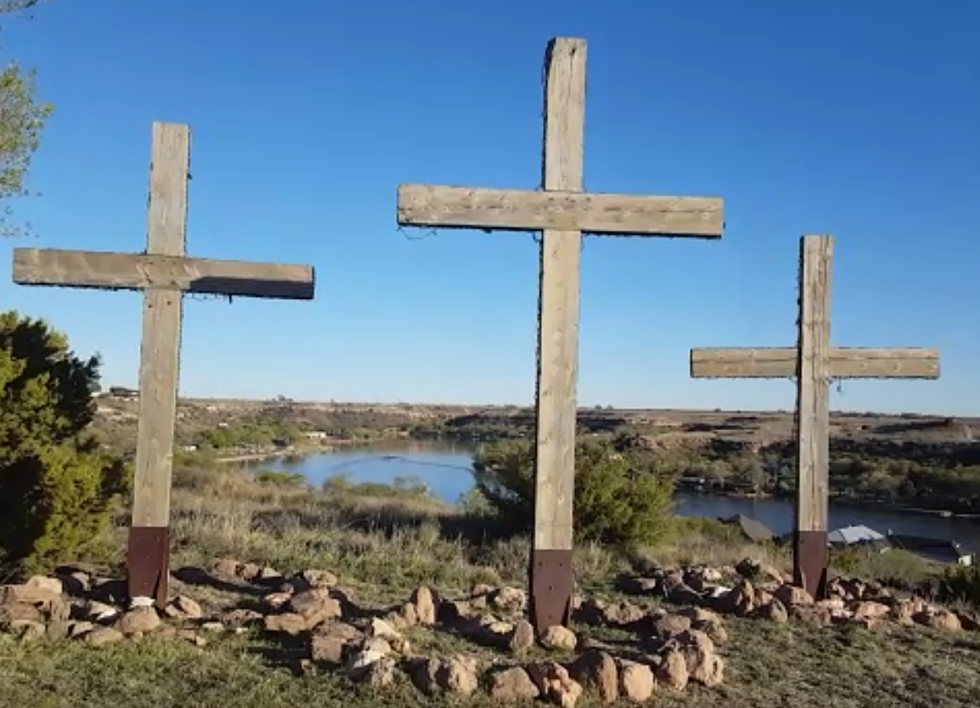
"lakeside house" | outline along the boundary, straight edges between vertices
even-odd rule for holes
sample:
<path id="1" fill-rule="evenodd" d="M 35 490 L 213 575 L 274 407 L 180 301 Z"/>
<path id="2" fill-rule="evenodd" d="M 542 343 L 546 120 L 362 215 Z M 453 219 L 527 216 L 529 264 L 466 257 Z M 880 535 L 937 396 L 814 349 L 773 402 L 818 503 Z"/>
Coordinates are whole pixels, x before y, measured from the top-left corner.
<path id="1" fill-rule="evenodd" d="M 889 531 L 887 539 L 892 548 L 904 550 L 941 563 L 953 563 L 966 566 L 973 565 L 976 560 L 976 549 L 954 540 L 928 538 L 904 534 L 894 534 Z"/>
<path id="2" fill-rule="evenodd" d="M 885 535 L 865 525 L 848 525 L 848 526 L 836 529 L 828 533 L 828 545 L 832 548 L 862 547 L 880 551 L 886 550 L 890 547 Z"/>
<path id="3" fill-rule="evenodd" d="M 775 538 L 775 534 L 767 527 L 756 519 L 741 514 L 737 514 L 727 518 L 718 518 L 722 523 L 737 526 L 742 535 L 747 539 L 756 543 L 763 543 L 771 541 Z"/>

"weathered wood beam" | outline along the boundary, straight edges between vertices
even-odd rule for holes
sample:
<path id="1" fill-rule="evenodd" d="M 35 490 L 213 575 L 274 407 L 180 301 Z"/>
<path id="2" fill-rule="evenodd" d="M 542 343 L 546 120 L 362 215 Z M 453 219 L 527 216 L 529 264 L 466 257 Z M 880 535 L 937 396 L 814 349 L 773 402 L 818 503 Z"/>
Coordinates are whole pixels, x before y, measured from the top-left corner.
<path id="1" fill-rule="evenodd" d="M 539 297 L 534 524 L 531 566 L 532 618 L 539 631 L 552 624 L 567 624 L 571 616 L 574 575 L 572 565 L 575 468 L 576 396 L 578 365 L 578 344 L 581 232 L 575 224 L 566 224 L 566 229 L 544 228 L 540 246 L 540 281 Z M 545 84 L 544 150 L 542 167 L 544 188 L 577 192 L 582 189 L 586 48 L 584 40 L 558 37 L 549 44 Z"/>
<path id="2" fill-rule="evenodd" d="M 926 348 L 887 348 L 842 347 L 829 349 L 828 373 L 832 378 L 939 379 L 939 351 Z M 779 348 L 697 348 L 690 351 L 690 373 L 693 378 L 788 378 L 796 376 L 797 350 L 791 347 Z"/>
<path id="3" fill-rule="evenodd" d="M 249 297 L 311 300 L 314 295 L 314 269 L 310 266 L 207 259 L 176 256 L 27 248 L 15 248 L 13 256 L 13 281 L 25 285 L 45 285 L 111 289 L 175 289 L 189 292 Z"/>
<path id="4" fill-rule="evenodd" d="M 400 184 L 397 193 L 397 220 L 399 225 L 424 226 L 448 228 L 476 228 L 510 230 L 542 230 L 546 229 L 604 234 L 720 238 L 723 230 L 723 200 L 719 198 L 650 196 L 603 193 L 583 193 L 565 188 L 543 191 L 459 187 L 417 184 Z"/>
<path id="5" fill-rule="evenodd" d="M 798 344 L 800 363 L 797 381 L 797 495 L 794 555 L 794 582 L 815 597 L 822 597 L 825 591 L 828 555 L 827 550 L 829 475 L 829 391 L 830 315 L 832 240 L 830 236 L 805 236 L 800 244 L 800 310 Z"/>

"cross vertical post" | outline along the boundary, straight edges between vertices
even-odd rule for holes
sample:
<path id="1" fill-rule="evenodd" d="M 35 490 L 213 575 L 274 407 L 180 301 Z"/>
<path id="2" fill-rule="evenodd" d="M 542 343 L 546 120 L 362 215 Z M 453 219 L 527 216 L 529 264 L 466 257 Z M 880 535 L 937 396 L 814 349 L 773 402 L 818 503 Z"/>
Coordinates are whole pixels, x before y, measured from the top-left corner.
<path id="1" fill-rule="evenodd" d="M 574 582 L 572 567 L 579 298 L 579 263 L 582 233 L 704 238 L 718 239 L 723 229 L 721 198 L 647 196 L 582 192 L 586 42 L 580 38 L 557 38 L 550 40 L 546 54 L 544 98 L 545 104 L 542 189 L 536 190 L 477 188 L 400 183 L 397 195 L 397 219 L 398 225 L 541 231 L 537 347 L 534 524 L 529 572 L 532 623 L 539 632 L 550 626 L 569 623 Z"/>
<path id="2" fill-rule="evenodd" d="M 817 597 L 825 596 L 828 559 L 827 527 L 829 498 L 829 383 L 832 378 L 919 379 L 939 379 L 939 352 L 933 349 L 830 347 L 830 283 L 832 248 L 832 236 L 803 236 L 800 241 L 798 342 L 796 348 L 696 348 L 691 350 L 690 371 L 693 378 L 797 378 L 796 429 L 797 496 L 794 529 L 794 582 Z"/>
<path id="3" fill-rule="evenodd" d="M 182 314 L 182 293 L 174 289 L 144 289 L 139 377 L 139 411 L 132 516 L 127 555 L 130 597 L 152 597 L 157 605 L 166 605 L 169 572 L 169 527 L 173 448 L 179 373 L 179 356 Z M 189 169 L 190 132 L 187 125 L 154 123 L 152 134 L 146 254 L 180 257 L 185 256 L 186 238 L 187 188 Z"/>
<path id="4" fill-rule="evenodd" d="M 824 235 L 800 240 L 800 293 L 798 334 L 797 419 L 797 459 L 798 479 L 794 547 L 794 583 L 818 595 L 823 595 L 826 583 L 829 488 L 829 404 L 830 292 L 831 239 Z"/>
<path id="5" fill-rule="evenodd" d="M 26 248 L 13 249 L 13 281 L 23 285 L 138 290 L 144 292 L 139 379 L 139 413 L 132 515 L 127 554 L 129 595 L 133 599 L 150 600 L 161 609 L 167 604 L 169 587 L 169 522 L 174 433 L 179 376 L 182 308 L 182 294 L 187 292 L 269 298 L 312 300 L 314 295 L 314 272 L 312 266 L 190 258 L 185 256 L 185 240 L 190 137 L 189 126 L 182 124 L 153 122 L 146 251 L 138 254 Z"/>
<path id="6" fill-rule="evenodd" d="M 530 561 L 531 609 L 538 625 L 569 624 L 574 581 L 572 565 L 575 449 L 577 413 L 577 377 L 581 232 L 576 230 L 543 229 L 540 250 L 535 456 L 536 468 L 532 553 Z M 584 41 L 552 42 L 546 59 L 543 180 L 544 190 L 582 191 L 586 48 Z"/>

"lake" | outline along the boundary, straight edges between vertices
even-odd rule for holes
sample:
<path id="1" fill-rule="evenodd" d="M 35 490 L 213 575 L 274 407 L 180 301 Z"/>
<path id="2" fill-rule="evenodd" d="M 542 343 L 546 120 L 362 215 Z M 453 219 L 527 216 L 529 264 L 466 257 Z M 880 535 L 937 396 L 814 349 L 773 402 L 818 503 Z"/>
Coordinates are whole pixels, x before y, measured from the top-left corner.
<path id="1" fill-rule="evenodd" d="M 468 442 L 397 440 L 364 447 L 348 448 L 291 461 L 281 459 L 263 463 L 253 463 L 257 467 L 280 469 L 302 473 L 312 485 L 320 486 L 327 477 L 342 475 L 352 482 L 392 483 L 396 478 L 415 477 L 429 487 L 431 493 L 449 503 L 457 503 L 463 495 L 473 487 L 472 457 L 477 445 Z M 980 523 L 974 520 L 883 509 L 868 509 L 831 504 L 829 512 L 830 530 L 849 525 L 864 524 L 882 533 L 892 532 L 930 537 L 973 541 L 980 538 Z M 729 517 L 739 513 L 754 518 L 778 534 L 792 530 L 793 502 L 788 499 L 750 499 L 683 493 L 675 495 L 676 513 L 686 516 Z"/>

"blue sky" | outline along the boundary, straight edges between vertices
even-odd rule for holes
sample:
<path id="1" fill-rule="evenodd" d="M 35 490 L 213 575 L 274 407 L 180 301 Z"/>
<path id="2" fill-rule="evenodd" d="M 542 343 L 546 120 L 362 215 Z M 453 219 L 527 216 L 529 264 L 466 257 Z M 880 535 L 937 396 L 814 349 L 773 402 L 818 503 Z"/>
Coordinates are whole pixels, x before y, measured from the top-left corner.
<path id="1" fill-rule="evenodd" d="M 726 229 L 721 241 L 587 238 L 582 259 L 579 400 L 584 405 L 748 409 L 793 407 L 790 381 L 691 381 L 687 361 L 691 346 L 782 346 L 794 344 L 796 256 L 801 233 L 834 234 L 832 343 L 853 346 L 933 346 L 942 350 L 941 380 L 845 382 L 834 408 L 980 414 L 980 238 L 980 94 L 975 89 L 980 53 L 980 4 L 967 1 L 927 2 L 648 0 L 590 2 L 557 0 L 288 2 L 56 0 L 3 30 L 1 56 L 37 67 L 39 92 L 56 105 L 29 181 L 43 196 L 14 203 L 18 218 L 32 221 L 39 238 L 14 245 L 122 251 L 143 250 L 151 121 L 187 122 L 193 134 L 187 251 L 195 256 L 314 264 L 318 277 L 314 302 L 186 299 L 180 392 L 185 395 L 395 401 L 529 403 L 533 398 L 537 257 L 531 234 L 445 230 L 413 241 L 395 226 L 395 189 L 399 181 L 535 189 L 540 177 L 541 64 L 550 36 L 583 36 L 588 44 L 584 185 L 590 190 L 724 197 Z M 0 303 L 48 320 L 68 333 L 77 351 L 104 355 L 104 384 L 136 384 L 141 310 L 138 293 L 31 288 L 11 284 L 9 254 L 0 261 Z"/>

